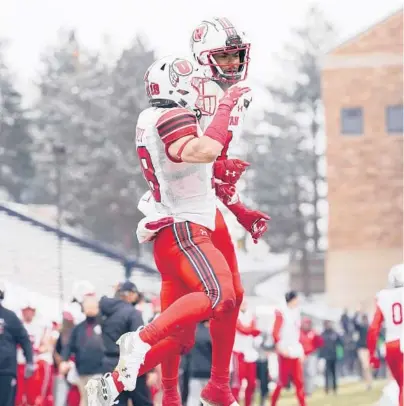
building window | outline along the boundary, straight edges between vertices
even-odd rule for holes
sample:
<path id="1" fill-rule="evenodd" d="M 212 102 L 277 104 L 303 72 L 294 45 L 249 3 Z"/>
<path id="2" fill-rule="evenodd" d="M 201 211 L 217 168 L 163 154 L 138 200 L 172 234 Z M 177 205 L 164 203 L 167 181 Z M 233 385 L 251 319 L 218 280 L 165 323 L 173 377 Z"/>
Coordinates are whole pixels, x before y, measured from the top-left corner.
<path id="1" fill-rule="evenodd" d="M 358 107 L 353 108 L 341 108 L 341 130 L 342 134 L 349 135 L 359 135 L 363 134 L 363 115 L 362 108 Z"/>
<path id="2" fill-rule="evenodd" d="M 395 133 L 402 134 L 403 132 L 403 105 L 391 105 L 386 107 L 386 128 L 388 133 Z"/>

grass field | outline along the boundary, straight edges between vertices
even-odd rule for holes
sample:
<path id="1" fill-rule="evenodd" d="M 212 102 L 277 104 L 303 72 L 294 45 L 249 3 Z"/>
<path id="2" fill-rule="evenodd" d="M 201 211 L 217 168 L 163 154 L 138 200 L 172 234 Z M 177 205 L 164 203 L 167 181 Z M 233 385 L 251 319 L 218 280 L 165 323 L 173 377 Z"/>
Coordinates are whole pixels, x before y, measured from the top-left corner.
<path id="1" fill-rule="evenodd" d="M 340 388 L 338 393 L 336 396 L 332 394 L 326 396 L 322 390 L 317 390 L 307 401 L 307 406 L 373 406 L 381 397 L 383 387 L 386 385 L 386 381 L 379 380 L 374 382 L 373 389 L 367 392 L 363 383 L 354 383 L 346 384 Z M 297 406 L 297 401 L 292 391 L 286 391 L 282 393 L 281 398 L 279 402 L 279 406 Z"/>

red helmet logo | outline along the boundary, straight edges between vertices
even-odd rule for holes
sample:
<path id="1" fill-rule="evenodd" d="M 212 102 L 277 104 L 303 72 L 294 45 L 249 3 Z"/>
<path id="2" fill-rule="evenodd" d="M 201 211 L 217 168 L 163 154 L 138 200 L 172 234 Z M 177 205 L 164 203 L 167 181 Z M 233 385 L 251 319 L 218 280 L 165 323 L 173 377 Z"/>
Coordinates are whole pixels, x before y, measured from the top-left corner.
<path id="1" fill-rule="evenodd" d="M 174 72 L 178 75 L 182 76 L 186 76 L 190 75 L 193 71 L 193 68 L 192 63 L 185 59 L 177 59 L 173 62 L 172 67 Z"/>
<path id="2" fill-rule="evenodd" d="M 201 42 L 205 37 L 207 33 L 208 28 L 206 24 L 200 24 L 194 31 L 192 37 L 194 42 Z"/>

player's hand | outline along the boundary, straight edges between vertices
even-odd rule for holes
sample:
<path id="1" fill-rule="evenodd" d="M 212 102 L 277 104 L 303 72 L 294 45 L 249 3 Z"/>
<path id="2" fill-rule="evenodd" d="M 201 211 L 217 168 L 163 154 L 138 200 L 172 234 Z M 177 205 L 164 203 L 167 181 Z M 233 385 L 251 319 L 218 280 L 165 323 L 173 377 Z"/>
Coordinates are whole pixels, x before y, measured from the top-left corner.
<path id="1" fill-rule="evenodd" d="M 262 212 L 248 209 L 249 208 L 244 207 L 244 209 L 238 214 L 237 219 L 240 224 L 250 233 L 253 239 L 254 243 L 257 243 L 259 238 L 261 238 L 263 234 L 267 231 L 268 227 L 267 222 L 271 219 L 268 215 Z"/>
<path id="2" fill-rule="evenodd" d="M 227 90 L 223 96 L 219 101 L 219 106 L 222 105 L 228 106 L 231 109 L 235 106 L 242 95 L 252 90 L 248 87 L 240 87 L 240 86 L 236 84 L 227 89 Z"/>
<path id="3" fill-rule="evenodd" d="M 235 186 L 227 183 L 217 183 L 215 186 L 216 195 L 226 206 L 231 203 L 233 199 L 236 194 L 236 190 Z"/>
<path id="4" fill-rule="evenodd" d="M 31 378 L 35 371 L 35 365 L 33 364 L 28 363 L 27 365 L 26 363 L 24 374 L 24 378 L 26 379 Z"/>
<path id="5" fill-rule="evenodd" d="M 238 159 L 224 159 L 222 160 L 218 160 L 214 162 L 213 169 L 214 177 L 220 180 L 225 183 L 235 185 L 250 164 L 248 162 Z"/>
<path id="6" fill-rule="evenodd" d="M 370 359 L 370 364 L 372 368 L 376 369 L 380 368 L 380 360 L 379 358 L 375 356 L 371 356 Z"/>

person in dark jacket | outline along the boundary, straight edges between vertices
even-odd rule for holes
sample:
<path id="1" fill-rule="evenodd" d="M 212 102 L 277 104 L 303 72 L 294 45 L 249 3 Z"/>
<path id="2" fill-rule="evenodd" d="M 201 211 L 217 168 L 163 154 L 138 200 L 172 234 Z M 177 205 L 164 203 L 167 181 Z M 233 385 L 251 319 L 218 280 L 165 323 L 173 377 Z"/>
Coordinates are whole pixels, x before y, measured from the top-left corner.
<path id="1" fill-rule="evenodd" d="M 87 399 L 85 386 L 89 380 L 97 375 L 101 376 L 103 372 L 103 366 L 104 346 L 100 321 L 98 317 L 99 308 L 98 307 L 98 300 L 94 297 L 88 297 L 83 300 L 83 309 L 86 319 L 74 327 L 67 345 L 63 351 L 63 361 L 60 366 L 59 369 L 62 374 L 66 374 L 69 370 L 72 364 L 67 362 L 73 354 L 75 358 L 75 366 L 79 377 L 77 384 L 81 397 L 80 406 L 87 406 Z"/>
<path id="2" fill-rule="evenodd" d="M 22 347 L 26 361 L 25 378 L 31 377 L 34 373 L 33 354 L 32 346 L 27 332 L 22 323 L 14 312 L 6 308 L 2 305 L 5 295 L 5 287 L 0 281 L 0 406 L 14 406 L 15 402 L 17 366 L 17 346 L 20 345 Z"/>
<path id="3" fill-rule="evenodd" d="M 119 360 L 119 348 L 116 342 L 121 335 L 131 331 L 135 331 L 143 325 L 143 320 L 142 315 L 135 307 L 139 298 L 139 292 L 135 284 L 129 281 L 120 284 L 115 298 L 102 297 L 100 301 L 100 311 L 102 315 L 102 334 L 105 350 L 103 361 L 104 372 L 108 372 L 114 370 Z M 134 405 L 152 406 L 151 395 L 150 390 L 147 385 L 147 374 L 137 378 L 136 389 L 131 392 L 124 391 L 117 399 L 119 405 L 127 405 L 129 398 Z"/>
<path id="4" fill-rule="evenodd" d="M 343 345 L 343 342 L 340 336 L 336 331 L 333 326 L 331 321 L 327 320 L 324 323 L 324 330 L 321 336 L 323 340 L 323 346 L 320 351 L 320 356 L 325 359 L 325 392 L 328 393 L 332 384 L 333 390 L 335 394 L 337 391 L 337 359 L 338 361 L 337 352 L 337 347 Z"/>
<path id="5" fill-rule="evenodd" d="M 198 324 L 196 332 L 195 344 L 190 353 L 189 362 L 190 376 L 188 400 L 188 405 L 192 406 L 200 404 L 200 393 L 207 383 L 210 377 L 212 358 L 212 349 L 211 338 L 209 330 L 209 320 Z"/>
<path id="6" fill-rule="evenodd" d="M 366 383 L 367 389 L 370 390 L 372 386 L 372 373 L 370 363 L 370 358 L 369 351 L 367 347 L 367 336 L 369 328 L 369 320 L 367 314 L 358 311 L 355 315 L 353 320 L 355 329 L 358 335 L 357 346 L 357 352 L 359 361 L 361 367 L 362 377 Z"/>

